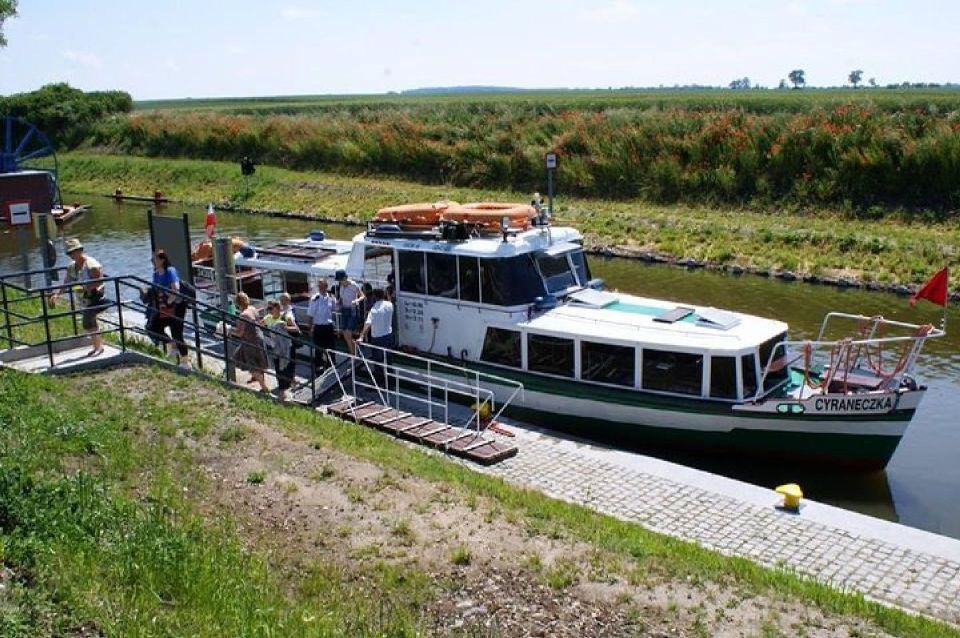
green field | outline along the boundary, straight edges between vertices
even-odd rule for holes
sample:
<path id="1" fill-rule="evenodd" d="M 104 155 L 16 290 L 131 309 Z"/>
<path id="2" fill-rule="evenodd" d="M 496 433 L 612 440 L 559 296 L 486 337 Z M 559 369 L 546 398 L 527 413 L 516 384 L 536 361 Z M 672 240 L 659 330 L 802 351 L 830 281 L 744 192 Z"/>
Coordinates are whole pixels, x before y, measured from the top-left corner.
<path id="1" fill-rule="evenodd" d="M 734 205 L 779 203 L 850 208 L 878 216 L 890 210 L 933 211 L 948 217 L 960 206 L 960 90 L 715 90 L 701 91 L 586 91 L 374 96 L 248 98 L 144 102 L 134 112 L 101 120 L 87 135 L 86 146 L 141 156 L 235 161 L 245 154 L 264 164 L 281 168 L 396 177 L 422 183 L 526 192 L 542 187 L 544 153 L 559 153 L 558 179 L 568 194 L 601 199 Z"/>

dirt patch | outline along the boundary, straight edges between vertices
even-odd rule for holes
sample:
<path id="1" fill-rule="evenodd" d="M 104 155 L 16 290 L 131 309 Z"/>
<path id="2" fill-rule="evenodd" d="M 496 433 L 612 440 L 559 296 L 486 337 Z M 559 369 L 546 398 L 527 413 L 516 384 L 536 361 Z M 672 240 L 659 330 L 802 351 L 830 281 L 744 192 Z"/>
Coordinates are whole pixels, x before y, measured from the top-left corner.
<path id="1" fill-rule="evenodd" d="M 423 613 L 433 635 L 590 637 L 594 636 L 783 636 L 834 637 L 887 635 L 861 621 L 827 615 L 796 602 L 746 594 L 734 586 L 645 572 L 631 558 L 610 554 L 556 532 L 533 531 L 525 521 L 501 509 L 495 501 L 468 493 L 448 484 L 431 482 L 384 468 L 333 449 L 315 446 L 307 438 L 240 415 L 223 390 L 187 388 L 168 391 L 171 401 L 201 402 L 217 416 L 211 427 L 199 434 L 182 431 L 167 434 L 189 448 L 197 471 L 206 477 L 198 502 L 211 516 L 227 514 L 239 523 L 241 536 L 252 546 L 267 547 L 278 573 L 296 574 L 313 562 L 333 563 L 349 574 L 379 561 L 410 566 L 426 574 L 433 584 L 431 601 Z M 114 370 L 102 374 L 99 383 L 109 383 L 127 396 L 140 398 L 149 382 L 125 370 Z"/>

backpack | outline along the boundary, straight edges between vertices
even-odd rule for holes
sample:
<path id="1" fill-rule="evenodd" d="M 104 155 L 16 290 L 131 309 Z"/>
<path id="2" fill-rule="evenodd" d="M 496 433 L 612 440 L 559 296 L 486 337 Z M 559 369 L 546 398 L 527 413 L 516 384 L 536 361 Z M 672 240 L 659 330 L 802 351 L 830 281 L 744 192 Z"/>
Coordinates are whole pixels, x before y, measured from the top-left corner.
<path id="1" fill-rule="evenodd" d="M 183 297 L 183 301 L 189 303 L 196 300 L 197 292 L 194 285 L 184 280 L 180 280 L 179 285 L 179 291 Z"/>

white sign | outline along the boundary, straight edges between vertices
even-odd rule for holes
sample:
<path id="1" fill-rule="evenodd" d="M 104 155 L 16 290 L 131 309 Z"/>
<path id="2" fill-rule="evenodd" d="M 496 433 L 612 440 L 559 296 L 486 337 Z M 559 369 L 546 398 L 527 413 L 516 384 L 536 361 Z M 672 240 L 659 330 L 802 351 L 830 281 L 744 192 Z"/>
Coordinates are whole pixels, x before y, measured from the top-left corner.
<path id="1" fill-rule="evenodd" d="M 556 153 L 551 152 L 546 154 L 545 157 L 546 169 L 557 169 L 557 157 Z"/>
<path id="2" fill-rule="evenodd" d="M 30 202 L 11 202 L 8 204 L 9 214 L 9 221 L 10 225 L 28 225 L 32 223 L 31 217 Z"/>

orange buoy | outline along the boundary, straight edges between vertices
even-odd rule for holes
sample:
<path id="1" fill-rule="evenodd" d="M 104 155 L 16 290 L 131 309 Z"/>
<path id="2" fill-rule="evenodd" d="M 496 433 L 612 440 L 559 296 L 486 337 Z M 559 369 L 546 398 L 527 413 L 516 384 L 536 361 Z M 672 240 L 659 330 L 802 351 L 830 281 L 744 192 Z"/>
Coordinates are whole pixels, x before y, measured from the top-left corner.
<path id="1" fill-rule="evenodd" d="M 476 202 L 457 206 L 452 206 L 443 212 L 442 218 L 447 221 L 454 221 L 477 225 L 490 229 L 500 229 L 501 221 L 506 217 L 509 228 L 523 230 L 529 228 L 537 215 L 536 209 L 530 205 L 517 203 L 485 202 Z"/>
<path id="2" fill-rule="evenodd" d="M 389 222 L 407 225 L 420 226 L 432 226 L 438 223 L 443 212 L 450 206 L 457 206 L 457 202 L 431 202 L 400 205 L 382 208 L 378 210 L 373 219 L 379 222 Z"/>

